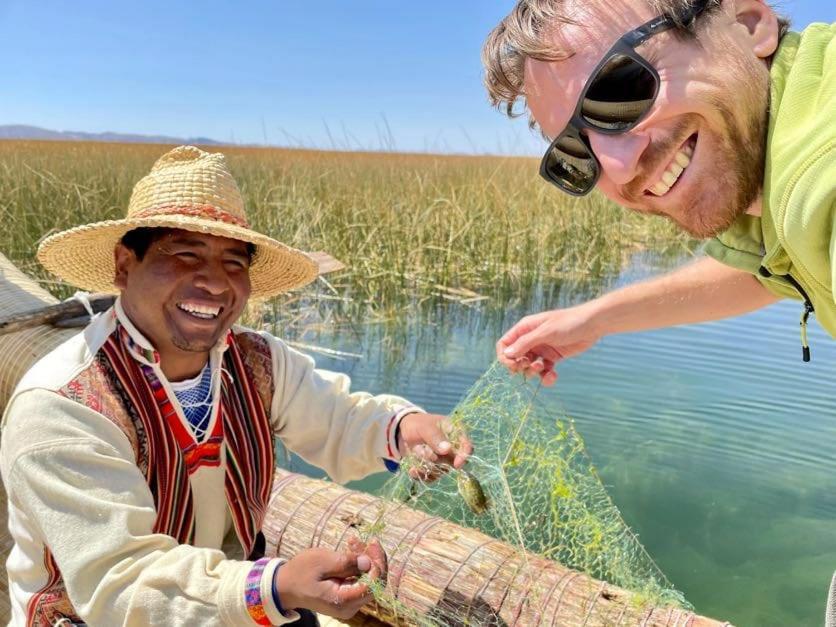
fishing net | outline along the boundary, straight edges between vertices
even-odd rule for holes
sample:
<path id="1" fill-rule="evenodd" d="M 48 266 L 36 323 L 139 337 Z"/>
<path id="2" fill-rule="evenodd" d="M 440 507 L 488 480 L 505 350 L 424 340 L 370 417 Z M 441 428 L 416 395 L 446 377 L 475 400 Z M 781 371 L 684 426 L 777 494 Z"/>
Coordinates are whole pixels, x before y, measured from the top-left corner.
<path id="1" fill-rule="evenodd" d="M 539 555 L 632 592 L 630 604 L 692 609 L 659 569 L 622 518 L 603 485 L 586 452 L 582 439 L 571 420 L 538 402 L 538 387 L 511 376 L 497 363 L 478 380 L 450 415 L 455 428 L 467 431 L 476 449 L 466 466 L 468 475 L 454 470 L 432 483 L 411 480 L 406 470 L 418 460 L 404 459 L 401 470 L 380 491 L 390 509 L 402 504 L 483 532 L 516 548 L 522 556 Z M 464 624 L 461 605 L 439 606 L 431 616 L 418 616 L 397 601 L 388 589 L 378 583 L 373 589 L 377 601 L 405 622 L 424 625 Z M 533 581 L 526 586 L 531 604 L 538 605 L 537 595 L 547 594 Z M 372 525 L 362 531 L 365 540 L 381 532 Z M 531 569 L 530 577 L 536 578 L 536 568 Z"/>

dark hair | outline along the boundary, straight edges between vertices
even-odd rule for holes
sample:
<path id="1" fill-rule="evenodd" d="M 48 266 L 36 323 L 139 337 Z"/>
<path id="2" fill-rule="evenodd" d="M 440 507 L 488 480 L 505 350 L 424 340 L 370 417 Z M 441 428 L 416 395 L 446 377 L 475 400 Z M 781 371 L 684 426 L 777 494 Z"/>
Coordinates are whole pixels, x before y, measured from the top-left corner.
<path id="1" fill-rule="evenodd" d="M 124 234 L 120 240 L 123 245 L 134 253 L 137 259 L 141 261 L 147 252 L 151 244 L 160 239 L 175 229 L 160 227 L 141 227 L 132 230 Z M 256 246 L 250 242 L 246 242 L 246 250 L 251 263 L 256 253 Z"/>

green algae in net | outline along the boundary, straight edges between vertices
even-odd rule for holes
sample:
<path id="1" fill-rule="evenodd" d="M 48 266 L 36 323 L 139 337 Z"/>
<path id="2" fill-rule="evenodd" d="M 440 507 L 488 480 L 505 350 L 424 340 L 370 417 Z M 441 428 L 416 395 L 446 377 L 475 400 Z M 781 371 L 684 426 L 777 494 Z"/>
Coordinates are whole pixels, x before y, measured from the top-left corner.
<path id="1" fill-rule="evenodd" d="M 572 420 L 537 401 L 537 387 L 511 376 L 497 363 L 478 380 L 450 415 L 455 428 L 467 431 L 476 448 L 466 467 L 467 477 L 453 469 L 432 484 L 411 479 L 407 471 L 416 460 L 404 459 L 401 470 L 380 490 L 389 511 L 404 505 L 482 532 L 513 547 L 522 555 L 535 554 L 629 591 L 631 605 L 692 609 L 660 570 L 623 519 L 598 476 Z M 463 624 L 460 607 L 437 608 L 432 616 L 419 616 L 395 599 L 390 589 L 377 583 L 372 590 L 378 603 L 408 623 L 423 625 Z M 530 594 L 537 595 L 536 585 L 529 586 Z"/>

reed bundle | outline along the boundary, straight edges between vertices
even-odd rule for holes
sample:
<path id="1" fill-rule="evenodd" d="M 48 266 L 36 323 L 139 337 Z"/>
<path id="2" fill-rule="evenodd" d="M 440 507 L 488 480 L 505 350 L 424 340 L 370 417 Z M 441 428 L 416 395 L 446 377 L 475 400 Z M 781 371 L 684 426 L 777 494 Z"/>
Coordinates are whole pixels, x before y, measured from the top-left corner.
<path id="1" fill-rule="evenodd" d="M 423 616 L 436 616 L 436 624 L 599 627 L 614 625 L 720 627 L 725 624 L 675 608 L 657 608 L 640 606 L 631 593 L 534 555 L 524 555 L 516 548 L 484 534 L 365 493 L 353 491 L 333 483 L 278 470 L 264 528 L 269 553 L 288 558 L 309 547 L 341 548 L 360 529 L 374 528 L 389 558 L 388 593 L 410 611 L 400 615 L 376 603 L 362 611 L 388 625 L 421 625 Z"/>

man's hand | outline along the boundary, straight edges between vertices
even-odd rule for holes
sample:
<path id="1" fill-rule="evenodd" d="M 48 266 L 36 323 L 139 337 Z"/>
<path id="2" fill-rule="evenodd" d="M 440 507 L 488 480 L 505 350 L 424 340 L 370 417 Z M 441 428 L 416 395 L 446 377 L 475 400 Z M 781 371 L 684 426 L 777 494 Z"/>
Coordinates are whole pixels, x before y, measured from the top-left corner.
<path id="1" fill-rule="evenodd" d="M 385 580 L 387 575 L 387 566 L 385 553 L 377 540 L 365 545 L 355 538 L 348 541 L 348 552 L 339 552 L 322 548 L 313 548 L 304 550 L 279 568 L 276 583 L 281 603 L 284 609 L 303 608 L 340 619 L 348 619 L 358 612 L 360 608 L 372 599 L 368 586 L 357 579 L 366 572 L 369 578 Z"/>
<path id="2" fill-rule="evenodd" d="M 602 337 L 617 333 L 633 332 L 720 319 L 749 312 L 777 301 L 778 297 L 771 293 L 752 274 L 726 266 L 711 258 L 704 257 L 669 274 L 625 287 L 572 308 L 551 311 L 524 317 L 497 342 L 496 349 L 498 360 L 514 373 L 520 372 L 528 376 L 539 375 L 545 385 L 552 385 L 557 379 L 555 363 L 586 351 Z"/>
<path id="3" fill-rule="evenodd" d="M 514 373 L 521 373 L 528 377 L 539 375 L 543 384 L 547 386 L 553 385 L 557 378 L 555 366 L 558 361 L 581 353 L 589 349 L 600 339 L 601 335 L 594 329 L 584 308 L 581 306 L 568 309 L 555 310 L 527 316 L 514 325 L 496 344 L 496 352 L 499 361 Z"/>
<path id="4" fill-rule="evenodd" d="M 418 413 L 412 413 L 401 419 L 398 440 L 398 448 L 402 456 L 413 455 L 427 464 L 410 468 L 409 473 L 412 478 L 431 482 L 440 476 L 445 467 L 461 468 L 465 463 L 472 452 L 472 443 L 460 427 L 454 426 L 449 419 L 441 415 Z"/>

